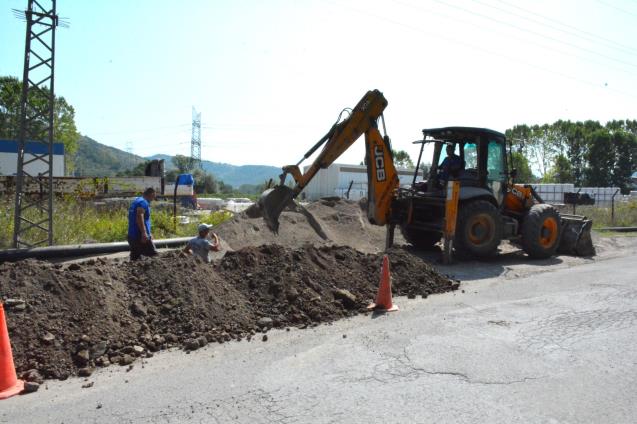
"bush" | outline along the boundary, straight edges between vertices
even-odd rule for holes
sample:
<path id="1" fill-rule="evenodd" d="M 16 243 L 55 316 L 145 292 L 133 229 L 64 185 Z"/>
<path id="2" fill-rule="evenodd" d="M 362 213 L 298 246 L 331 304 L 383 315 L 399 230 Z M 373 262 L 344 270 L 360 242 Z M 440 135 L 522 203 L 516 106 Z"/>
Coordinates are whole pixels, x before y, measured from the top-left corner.
<path id="1" fill-rule="evenodd" d="M 78 200 L 70 197 L 56 199 L 54 203 L 53 232 L 55 245 L 86 243 L 126 241 L 128 226 L 128 202 L 124 202 L 110 206 L 97 206 L 94 202 Z M 193 220 L 188 224 L 174 224 L 171 208 L 154 207 L 152 211 L 152 234 L 154 239 L 190 236 L 194 237 L 197 233 L 197 225 L 201 222 L 217 225 L 231 218 L 232 214 L 227 211 L 214 211 L 207 214 L 199 215 L 198 220 Z M 2 198 L 0 204 L 0 248 L 11 248 L 13 241 L 13 233 L 14 205 L 12 199 Z M 43 232 L 33 230 L 32 234 L 26 234 L 30 239 L 43 238 Z M 38 218 L 38 211 L 31 210 L 29 217 Z"/>

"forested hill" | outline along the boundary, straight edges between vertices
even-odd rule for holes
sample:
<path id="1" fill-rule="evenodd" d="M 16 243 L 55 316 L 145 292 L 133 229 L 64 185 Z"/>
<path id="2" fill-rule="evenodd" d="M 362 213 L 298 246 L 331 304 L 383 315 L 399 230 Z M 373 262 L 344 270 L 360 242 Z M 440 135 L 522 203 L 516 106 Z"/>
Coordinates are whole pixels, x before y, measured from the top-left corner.
<path id="1" fill-rule="evenodd" d="M 77 151 L 74 157 L 75 169 L 73 174 L 79 176 L 112 176 L 124 172 L 149 159 L 165 159 L 166 172 L 176 168 L 172 162 L 172 156 L 160 154 L 153 155 L 147 158 L 137 156 L 116 148 L 104 145 L 87 136 L 82 136 L 79 141 Z M 259 185 L 271 178 L 276 178 L 282 170 L 277 167 L 261 165 L 244 165 L 240 166 L 207 161 L 202 161 L 202 166 L 205 171 L 212 174 L 216 179 L 237 188 L 245 184 L 250 185 Z"/>
<path id="2" fill-rule="evenodd" d="M 79 141 L 77 151 L 74 157 L 75 168 L 73 174 L 79 176 L 114 176 L 118 173 L 133 168 L 140 163 L 145 162 L 144 158 L 100 143 L 87 136 L 82 136 Z"/>
<path id="3" fill-rule="evenodd" d="M 272 166 L 260 165 L 231 165 L 231 164 L 202 160 L 202 168 L 207 172 L 212 174 L 218 180 L 237 188 L 244 184 L 253 185 L 259 185 L 272 178 L 276 179 L 281 172 L 281 168 Z M 159 154 L 148 157 L 148 159 L 165 159 L 166 170 L 174 169 L 175 167 L 171 161 L 172 156 Z"/>

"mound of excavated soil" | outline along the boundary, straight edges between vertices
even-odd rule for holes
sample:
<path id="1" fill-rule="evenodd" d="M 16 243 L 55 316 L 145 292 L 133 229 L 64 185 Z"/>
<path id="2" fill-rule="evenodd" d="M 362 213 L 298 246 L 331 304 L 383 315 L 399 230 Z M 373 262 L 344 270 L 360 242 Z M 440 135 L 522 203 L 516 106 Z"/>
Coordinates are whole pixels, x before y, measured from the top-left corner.
<path id="1" fill-rule="evenodd" d="M 370 224 L 366 215 L 365 205 L 358 202 L 335 198 L 333 199 L 324 199 L 308 204 L 305 208 L 309 215 L 302 213 L 298 207 L 295 211 L 285 210 L 280 217 L 280 225 L 277 235 L 269 230 L 256 205 L 242 213 L 235 215 L 232 219 L 217 226 L 214 231 L 221 237 L 227 247 L 235 250 L 247 246 L 257 246 L 265 244 L 274 243 L 290 247 L 299 247 L 309 243 L 316 246 L 333 244 L 349 246 L 357 250 L 367 253 L 378 253 L 384 250 L 386 233 L 385 227 Z M 395 244 L 405 244 L 399 230 L 395 233 Z"/>
<path id="2" fill-rule="evenodd" d="M 72 374 L 89 375 L 95 367 L 113 364 L 128 365 L 137 357 L 152 356 L 152 352 L 176 345 L 191 350 L 212 342 L 220 342 L 251 337 L 272 327 L 307 326 L 357 314 L 374 298 L 380 275 L 381 255 L 363 253 L 348 247 L 306 245 L 297 249 L 268 244 L 229 252 L 220 260 L 210 265 L 181 252 L 171 252 L 137 262 L 100 259 L 66 265 L 30 260 L 0 265 L 0 292 L 5 300 L 5 307 L 16 367 L 20 373 L 28 372 L 27 379 L 36 380 L 40 377 L 63 379 Z M 440 275 L 426 263 L 402 249 L 394 249 L 389 253 L 392 270 L 394 295 L 427 295 L 457 289 L 458 283 Z"/>

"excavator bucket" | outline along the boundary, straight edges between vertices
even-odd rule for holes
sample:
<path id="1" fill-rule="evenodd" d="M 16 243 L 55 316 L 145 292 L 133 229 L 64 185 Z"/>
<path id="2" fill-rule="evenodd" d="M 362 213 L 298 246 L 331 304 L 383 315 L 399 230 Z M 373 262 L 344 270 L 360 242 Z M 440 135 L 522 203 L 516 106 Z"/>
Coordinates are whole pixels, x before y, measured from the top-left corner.
<path id="1" fill-rule="evenodd" d="M 594 256 L 596 252 L 592 242 L 591 233 L 592 221 L 583 216 L 566 214 L 561 214 L 562 226 L 562 234 L 560 244 L 558 248 L 559 253 L 578 256 Z"/>
<path id="2" fill-rule="evenodd" d="M 295 196 L 294 190 L 284 185 L 280 185 L 263 192 L 258 202 L 264 218 L 269 228 L 274 232 L 278 232 L 279 222 L 279 217 L 282 211 L 289 205 L 293 204 L 293 200 Z"/>

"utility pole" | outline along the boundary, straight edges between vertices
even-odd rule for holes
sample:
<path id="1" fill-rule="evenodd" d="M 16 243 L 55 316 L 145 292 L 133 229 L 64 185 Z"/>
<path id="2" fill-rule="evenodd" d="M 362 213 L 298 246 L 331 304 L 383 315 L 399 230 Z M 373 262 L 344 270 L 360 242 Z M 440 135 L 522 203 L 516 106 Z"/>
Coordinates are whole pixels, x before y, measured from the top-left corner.
<path id="1" fill-rule="evenodd" d="M 196 169 L 201 168 L 201 113 L 197 113 L 197 112 L 193 105 L 192 110 L 192 126 L 191 149 L 191 162 L 193 170 Z"/>
<path id="2" fill-rule="evenodd" d="M 16 184 L 13 244 L 15 248 L 24 247 L 33 247 L 44 244 L 53 245 L 53 181 L 54 99 L 55 30 L 58 25 L 58 17 L 56 13 L 56 0 L 28 0 L 28 7 L 24 14 L 26 21 L 26 36 L 20 112 L 20 124 L 18 138 L 18 158 Z M 25 149 L 28 142 L 39 147 L 31 150 L 31 157 L 25 160 Z M 38 194 L 28 193 L 38 186 Z M 22 11 L 13 11 L 18 13 L 22 18 Z"/>

